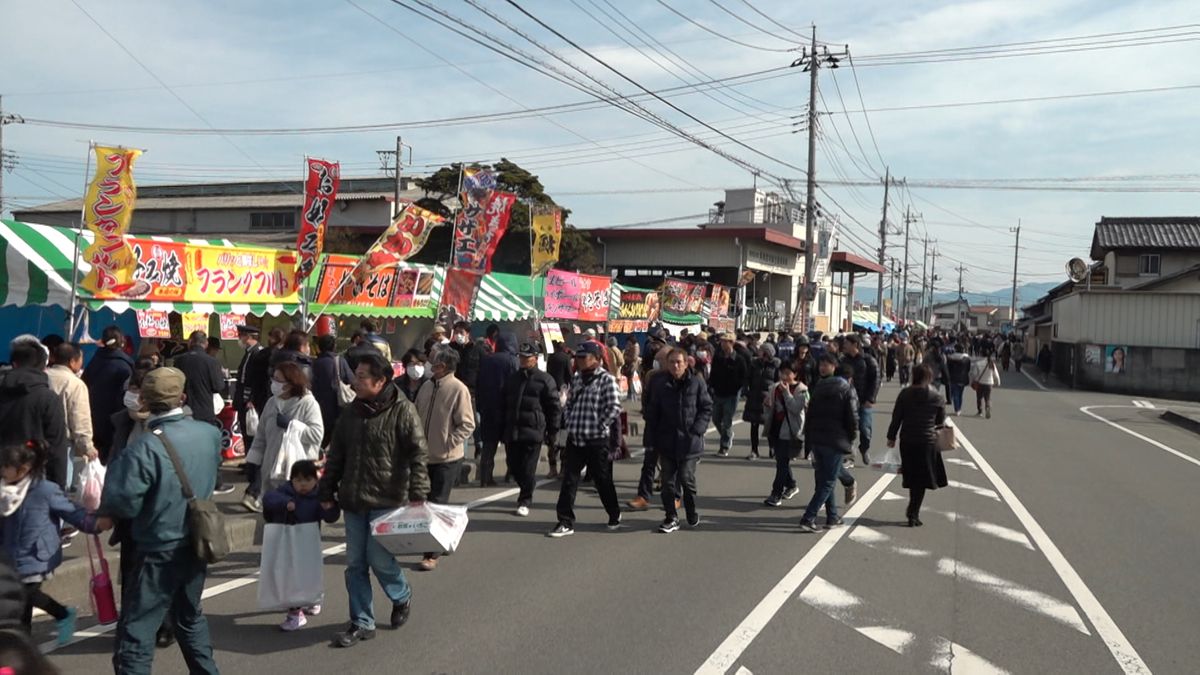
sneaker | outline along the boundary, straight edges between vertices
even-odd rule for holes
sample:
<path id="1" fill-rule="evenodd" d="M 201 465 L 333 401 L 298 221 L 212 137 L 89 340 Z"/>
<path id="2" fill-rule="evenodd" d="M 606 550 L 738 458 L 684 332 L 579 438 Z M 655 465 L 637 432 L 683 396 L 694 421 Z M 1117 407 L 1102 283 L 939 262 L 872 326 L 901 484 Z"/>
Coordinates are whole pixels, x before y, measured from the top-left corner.
<path id="1" fill-rule="evenodd" d="M 573 527 L 564 523 L 560 523 L 546 536 L 553 538 L 560 538 L 573 535 L 574 531 Z"/>
<path id="2" fill-rule="evenodd" d="M 261 499 L 258 497 L 247 492 L 242 499 L 241 504 L 248 511 L 254 513 L 262 513 L 262 508 Z"/>
<path id="3" fill-rule="evenodd" d="M 729 451 L 727 448 L 723 448 L 718 451 L 717 456 L 720 457 L 728 457 Z"/>
<path id="4" fill-rule="evenodd" d="M 799 492 L 797 487 L 793 486 L 793 487 L 785 489 L 781 497 L 785 500 L 789 500 L 796 496 Z"/>
<path id="5" fill-rule="evenodd" d="M 308 616 L 318 616 L 322 611 L 322 604 L 316 604 L 303 609 L 304 613 Z"/>
<path id="6" fill-rule="evenodd" d="M 759 457 L 758 453 L 754 453 L 752 452 L 747 458 L 747 460 L 753 461 L 759 459 Z"/>
<path id="7" fill-rule="evenodd" d="M 72 526 L 67 525 L 62 528 L 60 534 L 64 540 L 71 540 L 79 534 L 79 530 Z"/>
<path id="8" fill-rule="evenodd" d="M 983 412 L 978 410 L 975 416 L 977 417 L 981 417 L 983 416 Z"/>
<path id="9" fill-rule="evenodd" d="M 224 495 L 232 493 L 235 489 L 233 485 L 224 483 L 219 481 L 213 491 L 213 494 L 218 495 Z"/>
<path id="10" fill-rule="evenodd" d="M 836 516 L 832 518 L 827 518 L 824 529 L 828 530 L 833 528 L 844 524 L 844 519 L 840 516 Z"/>
<path id="11" fill-rule="evenodd" d="M 694 528 L 698 527 L 701 521 L 699 514 L 693 514 L 688 516 L 687 515 L 686 523 L 689 528 Z"/>
<path id="12" fill-rule="evenodd" d="M 986 409 L 985 417 L 988 419 L 992 418 L 991 417 L 991 412 L 990 407 Z"/>
<path id="13" fill-rule="evenodd" d="M 286 632 L 290 632 L 298 630 L 307 624 L 307 619 L 303 611 L 301 611 L 287 614 L 286 620 L 279 625 L 280 629 Z"/>
<path id="14" fill-rule="evenodd" d="M 518 506 L 514 514 L 519 517 L 528 517 L 530 514 L 530 510 L 529 506 L 523 504 Z"/>
<path id="15" fill-rule="evenodd" d="M 800 530 L 803 532 L 821 532 L 821 529 L 816 526 L 814 520 L 803 520 L 803 518 L 800 522 Z"/>
<path id="16" fill-rule="evenodd" d="M 767 506 L 770 507 L 780 507 L 782 504 L 782 496 L 772 494 L 762 502 Z"/>
<path id="17" fill-rule="evenodd" d="M 864 466 L 869 466 L 871 462 L 870 461 L 870 457 L 868 451 L 864 450 L 859 450 L 863 461 Z"/>
<path id="18" fill-rule="evenodd" d="M 849 485 L 844 486 L 844 500 L 846 505 L 848 505 L 855 501 L 857 497 L 857 483 L 855 481 Z"/>
<path id="19" fill-rule="evenodd" d="M 394 604 L 390 618 L 390 624 L 392 629 L 397 629 L 403 626 L 409 618 L 411 611 L 411 597 L 410 600 L 399 604 Z"/>
<path id="20" fill-rule="evenodd" d="M 621 527 L 621 521 L 622 519 L 620 514 L 618 514 L 614 517 L 611 517 L 606 525 L 606 529 L 609 531 L 618 531 Z"/>
<path id="21" fill-rule="evenodd" d="M 60 549 L 65 549 L 70 547 L 73 542 L 71 538 L 64 535 L 60 535 Z"/>
<path id="22" fill-rule="evenodd" d="M 338 633 L 334 636 L 333 645 L 342 648 L 348 648 L 362 641 L 374 639 L 377 632 L 373 629 L 367 629 L 351 623 L 346 631 Z"/>
<path id="23" fill-rule="evenodd" d="M 659 528 L 659 532 L 667 534 L 675 532 L 680 529 L 680 524 L 677 518 L 668 518 L 663 521 Z"/>
<path id="24" fill-rule="evenodd" d="M 626 503 L 631 510 L 638 511 L 643 511 L 649 509 L 649 501 L 639 495 L 633 499 Z"/>
<path id="25" fill-rule="evenodd" d="M 165 649 L 170 647 L 174 644 L 176 640 L 173 629 L 159 626 L 161 627 L 156 631 L 156 637 L 155 644 L 158 649 Z"/>
<path id="26" fill-rule="evenodd" d="M 436 568 L 438 563 L 438 559 L 434 558 L 427 558 L 423 558 L 419 564 L 420 569 L 424 571 L 432 571 Z"/>
<path id="27" fill-rule="evenodd" d="M 843 459 L 842 466 L 845 469 L 851 469 L 855 468 L 855 463 L 852 458 L 846 457 L 848 458 Z M 815 466 L 815 459 L 814 464 Z"/>
<path id="28" fill-rule="evenodd" d="M 56 621 L 57 637 L 56 642 L 58 646 L 64 646 L 72 640 L 75 632 L 77 614 L 77 610 L 72 607 L 67 609 L 67 615 L 62 619 Z"/>

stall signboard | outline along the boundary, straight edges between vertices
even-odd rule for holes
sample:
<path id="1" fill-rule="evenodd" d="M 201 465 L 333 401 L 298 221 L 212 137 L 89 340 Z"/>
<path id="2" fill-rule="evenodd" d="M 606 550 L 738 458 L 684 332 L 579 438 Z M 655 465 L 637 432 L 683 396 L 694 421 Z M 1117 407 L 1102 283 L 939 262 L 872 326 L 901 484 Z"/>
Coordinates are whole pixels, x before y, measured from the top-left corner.
<path id="1" fill-rule="evenodd" d="M 169 313 L 161 310 L 135 310 L 140 338 L 161 338 L 165 339 L 171 337 Z"/>
<path id="2" fill-rule="evenodd" d="M 582 282 L 579 274 L 552 269 L 547 272 L 545 280 L 544 303 L 544 314 L 545 318 L 575 319 L 579 317 L 581 306 L 581 288 Z M 607 314 L 607 304 L 603 311 Z"/>
<path id="3" fill-rule="evenodd" d="M 315 303 L 319 305 L 328 304 L 346 304 L 358 306 L 383 308 L 393 306 L 393 299 L 397 285 L 397 277 L 404 271 L 393 267 L 383 268 L 362 279 L 355 278 L 354 272 L 356 268 L 353 262 L 345 263 L 331 259 L 323 266 L 319 282 Z"/>
<path id="4" fill-rule="evenodd" d="M 280 249 L 238 248 L 207 245 L 188 245 L 188 254 L 186 299 L 193 302 L 288 303 L 299 302 L 294 282 L 295 252 Z"/>
<path id="5" fill-rule="evenodd" d="M 704 301 L 706 286 L 702 283 L 695 283 L 673 278 L 668 278 L 663 281 L 661 300 L 663 309 L 674 314 L 696 314 L 700 312 Z"/>
<path id="6" fill-rule="evenodd" d="M 557 322 L 540 322 L 539 326 L 547 354 L 554 354 L 554 342 L 566 342 L 560 326 Z"/>
<path id="7" fill-rule="evenodd" d="M 581 321 L 598 322 L 603 322 L 607 320 L 610 307 L 611 278 L 601 276 L 579 275 L 579 306 L 577 319 Z"/>
<path id="8" fill-rule="evenodd" d="M 181 322 L 182 336 L 186 339 L 193 333 L 198 331 L 207 334 L 209 326 L 209 314 L 201 312 L 180 312 Z"/>
<path id="9" fill-rule="evenodd" d="M 414 306 L 417 284 L 420 273 L 418 269 L 405 269 L 400 270 L 396 278 L 393 306 L 398 307 L 405 308 Z"/>
<path id="10" fill-rule="evenodd" d="M 728 314 L 728 309 L 731 297 L 731 293 L 729 287 L 718 284 L 713 284 L 711 289 L 710 304 L 710 310 L 707 316 L 710 322 L 715 319 L 726 317 Z"/>
<path id="11" fill-rule="evenodd" d="M 238 339 L 238 325 L 245 325 L 246 319 L 246 314 L 227 313 L 219 314 L 219 331 L 221 340 L 233 340 Z"/>
<path id="12" fill-rule="evenodd" d="M 456 322 L 470 319 L 472 308 L 482 280 L 482 275 L 465 270 L 450 268 L 447 272 L 444 282 L 442 296 L 438 307 L 437 324 L 450 328 Z"/>
<path id="13" fill-rule="evenodd" d="M 658 293 L 653 291 L 621 291 L 617 317 L 609 321 L 609 333 L 620 333 L 646 332 L 651 322 L 659 320 L 660 316 L 658 301 Z"/>
<path id="14" fill-rule="evenodd" d="M 137 261 L 133 277 L 135 284 L 127 291 L 126 296 L 155 301 L 181 301 L 186 295 L 186 276 L 184 268 L 187 257 L 187 245 L 179 242 L 161 242 L 144 239 L 133 238 L 129 241 Z"/>

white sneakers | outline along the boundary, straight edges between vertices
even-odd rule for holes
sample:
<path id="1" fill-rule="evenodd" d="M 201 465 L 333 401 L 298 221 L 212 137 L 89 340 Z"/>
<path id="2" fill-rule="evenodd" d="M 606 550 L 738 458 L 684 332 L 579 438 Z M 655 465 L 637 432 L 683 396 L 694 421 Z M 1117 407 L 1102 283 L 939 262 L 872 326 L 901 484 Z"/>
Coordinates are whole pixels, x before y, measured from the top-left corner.
<path id="1" fill-rule="evenodd" d="M 528 517 L 530 514 L 530 508 L 526 505 L 523 504 L 518 506 L 515 512 L 515 515 L 521 517 Z"/>

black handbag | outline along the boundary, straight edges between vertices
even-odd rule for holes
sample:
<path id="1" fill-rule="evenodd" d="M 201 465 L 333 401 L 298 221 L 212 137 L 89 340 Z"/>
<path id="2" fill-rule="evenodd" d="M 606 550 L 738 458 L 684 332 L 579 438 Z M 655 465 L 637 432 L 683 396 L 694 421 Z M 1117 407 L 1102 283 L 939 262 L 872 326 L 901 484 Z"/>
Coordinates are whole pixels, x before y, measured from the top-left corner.
<path id="1" fill-rule="evenodd" d="M 195 497 L 178 453 L 161 428 L 156 428 L 151 431 L 163 444 L 181 484 L 182 493 L 187 502 L 187 521 L 191 542 L 198 557 L 208 563 L 215 563 L 225 559 L 232 550 L 232 541 L 223 516 L 215 502 L 208 500 L 200 500 Z"/>

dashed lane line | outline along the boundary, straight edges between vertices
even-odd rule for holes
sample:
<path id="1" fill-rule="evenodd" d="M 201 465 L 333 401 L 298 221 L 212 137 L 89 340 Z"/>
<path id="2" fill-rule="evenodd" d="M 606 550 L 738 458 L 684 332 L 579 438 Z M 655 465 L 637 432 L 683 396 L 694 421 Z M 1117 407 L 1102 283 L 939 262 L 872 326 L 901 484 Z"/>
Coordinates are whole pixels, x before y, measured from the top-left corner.
<path id="1" fill-rule="evenodd" d="M 937 561 L 936 567 L 939 574 L 972 584 L 987 592 L 997 595 L 1031 611 L 1042 614 L 1086 635 L 1092 635 L 1074 607 L 1047 594 L 1021 585 L 965 563 L 951 558 L 942 558 Z"/>

